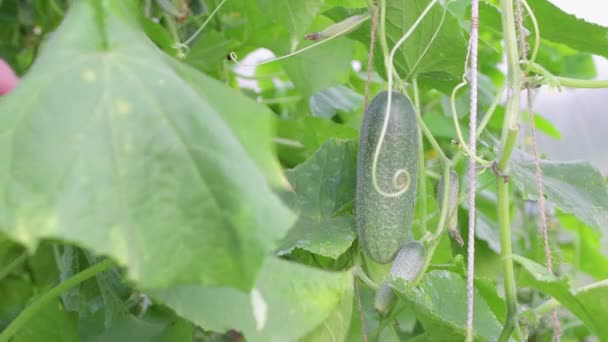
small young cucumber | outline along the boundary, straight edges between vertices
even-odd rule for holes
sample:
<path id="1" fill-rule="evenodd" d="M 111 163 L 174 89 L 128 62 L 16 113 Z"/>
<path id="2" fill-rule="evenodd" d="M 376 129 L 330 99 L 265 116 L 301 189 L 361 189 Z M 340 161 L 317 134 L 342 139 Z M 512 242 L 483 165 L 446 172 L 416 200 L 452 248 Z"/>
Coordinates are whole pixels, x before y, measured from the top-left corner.
<path id="1" fill-rule="evenodd" d="M 465 245 L 458 229 L 458 208 L 459 186 L 459 179 L 457 174 L 455 171 L 451 170 L 449 174 L 449 181 L 448 204 L 447 212 L 448 216 L 448 230 L 452 238 L 458 242 L 461 246 Z M 445 182 L 443 175 L 438 183 L 437 200 L 440 211 L 442 207 Z"/>
<path id="2" fill-rule="evenodd" d="M 379 263 L 384 264 L 392 260 L 399 249 L 410 237 L 415 206 L 418 162 L 418 128 L 414 109 L 409 99 L 401 93 L 392 92 L 388 126 L 380 150 L 376 167 L 377 185 L 382 191 L 393 193 L 400 190 L 397 186 L 408 189 L 397 197 L 384 196 L 376 190 L 372 176 L 374 157 L 385 119 L 388 96 L 388 92 L 384 91 L 378 94 L 371 102 L 365 114 L 360 134 L 357 167 L 356 220 L 359 239 L 363 250 L 370 258 Z M 405 170 L 407 174 L 400 174 L 396 180 L 395 176 L 399 170 Z"/>
<path id="3" fill-rule="evenodd" d="M 426 251 L 423 245 L 420 242 L 414 241 L 408 243 L 403 246 L 397 255 L 391 267 L 390 276 L 408 281 L 412 281 L 416 279 L 420 273 L 425 263 Z M 396 298 L 391 286 L 384 282 L 376 294 L 374 304 L 375 309 L 381 313 L 385 313 Z"/>

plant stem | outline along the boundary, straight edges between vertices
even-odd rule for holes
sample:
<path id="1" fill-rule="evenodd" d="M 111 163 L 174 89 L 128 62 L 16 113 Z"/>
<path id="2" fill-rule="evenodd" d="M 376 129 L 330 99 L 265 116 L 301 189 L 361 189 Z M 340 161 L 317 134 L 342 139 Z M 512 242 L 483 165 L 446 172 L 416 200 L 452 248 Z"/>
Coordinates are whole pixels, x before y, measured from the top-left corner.
<path id="1" fill-rule="evenodd" d="M 608 88 L 608 80 L 586 80 L 578 79 L 563 77 L 556 76 L 555 78 L 561 86 L 573 88 L 578 88 L 597 89 Z"/>
<path id="2" fill-rule="evenodd" d="M 0 335 L 0 342 L 7 342 L 37 313 L 47 305 L 48 305 L 50 301 L 59 296 L 60 294 L 77 285 L 114 265 L 113 261 L 109 259 L 106 259 L 82 271 L 56 286 L 52 289 L 45 293 L 21 312 L 14 321 L 13 320 Z"/>
<path id="3" fill-rule="evenodd" d="M 608 80 L 587 80 L 564 77 L 554 75 L 539 64 L 531 62 L 527 62 L 526 65 L 527 69 L 540 75 L 543 77 L 544 81 L 550 85 L 554 85 L 568 87 L 573 88 L 596 89 L 608 88 Z"/>
<path id="4" fill-rule="evenodd" d="M 443 193 L 443 198 L 438 199 L 442 201 L 440 218 L 437 230 L 432 237 L 430 242 L 425 246 L 427 250 L 423 267 L 417 277 L 412 283 L 416 284 L 421 280 L 430 264 L 435 251 L 440 242 L 442 236 L 445 232 L 448 226 L 447 222 L 449 207 L 449 191 L 447 191 L 450 187 L 450 168 L 448 165 L 444 165 L 444 172 L 443 176 L 444 182 L 444 189 L 446 189 Z"/>
<path id="5" fill-rule="evenodd" d="M 519 107 L 521 83 L 521 73 L 519 61 L 513 4 L 512 0 L 501 0 L 502 27 L 508 66 L 507 79 L 507 87 L 509 94 L 506 105 L 505 117 L 503 123 L 501 142 L 502 148 L 498 161 L 498 172 L 505 174 L 510 157 L 517 140 L 519 125 Z M 518 307 L 516 295 L 516 288 L 512 255 L 510 217 L 510 201 L 509 182 L 500 175 L 496 175 L 496 179 L 498 200 L 497 204 L 501 243 L 501 257 L 503 264 L 504 284 L 507 308 L 507 317 L 502 331 L 499 337 L 498 342 L 508 341 L 515 327 Z"/>
<path id="6" fill-rule="evenodd" d="M 505 182 L 502 177 L 497 177 L 498 214 L 500 229 L 501 253 L 501 257 L 503 265 L 504 279 L 504 284 L 507 308 L 507 317 L 503 329 L 498 341 L 509 341 L 510 336 L 515 326 L 515 322 L 517 311 L 517 306 L 516 289 L 513 262 L 511 257 L 512 253 L 509 209 L 509 183 Z"/>
<path id="7" fill-rule="evenodd" d="M 418 134 L 418 191 L 420 195 L 420 200 L 418 201 L 420 214 L 422 218 L 426 218 L 427 214 L 427 200 L 426 177 L 426 170 L 423 139 L 422 134 Z M 414 104 L 416 116 L 421 118 L 421 110 L 419 92 L 418 86 L 416 77 L 413 80 Z M 426 220 L 422 219 L 422 229 L 425 234 L 427 231 Z"/>

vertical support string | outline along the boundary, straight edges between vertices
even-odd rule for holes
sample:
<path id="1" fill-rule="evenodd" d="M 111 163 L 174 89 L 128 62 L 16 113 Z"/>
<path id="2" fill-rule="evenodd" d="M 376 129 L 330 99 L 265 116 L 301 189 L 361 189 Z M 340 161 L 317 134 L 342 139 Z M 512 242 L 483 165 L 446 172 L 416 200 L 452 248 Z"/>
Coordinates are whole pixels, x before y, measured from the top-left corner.
<path id="1" fill-rule="evenodd" d="M 476 206 L 475 201 L 477 183 L 476 164 L 474 156 L 476 155 L 477 121 L 477 99 L 478 87 L 477 76 L 478 70 L 479 4 L 479 0 L 472 0 L 471 7 L 471 21 L 469 50 L 470 58 L 469 62 L 470 82 L 470 96 L 469 147 L 471 153 L 468 158 L 468 176 L 469 180 L 468 199 L 469 216 L 468 217 L 468 241 L 467 246 L 468 252 L 467 275 L 467 324 L 466 341 L 472 342 L 474 337 L 473 323 L 474 321 L 474 278 L 475 248 L 475 223 L 476 219 L 475 210 Z"/>

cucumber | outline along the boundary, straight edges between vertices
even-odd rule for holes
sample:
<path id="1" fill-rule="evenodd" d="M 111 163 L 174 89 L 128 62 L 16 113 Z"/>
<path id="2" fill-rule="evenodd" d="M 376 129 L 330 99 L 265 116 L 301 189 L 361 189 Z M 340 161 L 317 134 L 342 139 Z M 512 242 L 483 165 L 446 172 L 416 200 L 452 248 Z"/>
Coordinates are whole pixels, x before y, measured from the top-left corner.
<path id="1" fill-rule="evenodd" d="M 408 281 L 412 281 L 416 279 L 421 271 L 425 263 L 426 251 L 423 245 L 416 241 L 407 243 L 403 246 L 397 255 L 393 263 L 389 274 L 393 277 L 402 279 Z M 376 294 L 374 302 L 374 306 L 377 311 L 384 314 L 396 298 L 392 288 L 387 282 L 384 282 Z"/>
<path id="2" fill-rule="evenodd" d="M 418 128 L 413 106 L 407 97 L 397 92 L 392 92 L 388 126 L 379 154 L 376 171 L 378 187 L 383 191 L 392 193 L 399 190 L 395 185 L 402 185 L 409 180 L 408 190 L 396 197 L 387 197 L 377 191 L 374 187 L 372 172 L 375 151 L 384 124 L 388 93 L 385 91 L 378 94 L 371 102 L 364 116 L 360 134 L 357 165 L 356 222 L 359 239 L 365 254 L 375 261 L 384 264 L 390 262 L 400 248 L 411 236 L 412 224 L 415 206 L 418 160 Z M 401 169 L 407 170 L 409 177 L 403 175 L 395 180 L 395 175 Z"/>
<path id="3" fill-rule="evenodd" d="M 449 174 L 450 179 L 449 183 L 448 202 L 447 215 L 448 213 L 448 231 L 453 239 L 457 241 L 461 247 L 465 244 L 458 229 L 458 212 L 459 182 L 458 174 L 455 171 L 451 170 Z M 441 210 L 443 201 L 444 185 L 445 181 L 443 175 L 438 183 L 437 200 L 439 209 Z"/>

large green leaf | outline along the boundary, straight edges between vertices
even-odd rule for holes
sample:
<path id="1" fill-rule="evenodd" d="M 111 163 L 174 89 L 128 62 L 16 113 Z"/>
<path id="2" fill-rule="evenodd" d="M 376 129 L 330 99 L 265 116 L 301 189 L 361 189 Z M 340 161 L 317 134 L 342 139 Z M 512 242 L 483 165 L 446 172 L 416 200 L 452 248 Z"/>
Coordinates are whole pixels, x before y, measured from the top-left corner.
<path id="1" fill-rule="evenodd" d="M 356 182 L 356 141 L 329 140 L 308 160 L 294 169 L 287 172 L 288 179 L 295 191 L 285 194 L 286 201 L 294 211 L 299 212 L 300 217 L 294 226 L 280 244 L 279 253 L 287 253 L 296 248 L 301 248 L 320 255 L 337 258 L 349 248 L 356 236 L 354 228 L 354 219 L 352 215 L 334 217 L 346 204 L 353 201 Z"/>
<path id="2" fill-rule="evenodd" d="M 441 82 L 455 83 L 462 75 L 466 52 L 466 42 L 456 19 L 448 12 L 442 22 L 444 10 L 441 5 L 435 5 L 420 23 L 411 36 L 401 47 L 395 58 L 395 65 L 399 74 L 409 80 L 414 77 L 418 77 L 422 81 L 430 81 L 432 85 L 444 87 Z M 430 2 L 430 0 L 387 0 L 386 31 L 388 43 L 391 49 L 397 42 L 410 28 L 419 17 Z"/>
<path id="3" fill-rule="evenodd" d="M 347 312 L 344 302 L 352 301 L 352 275 L 348 273 L 331 273 L 274 258 L 268 258 L 252 292 L 246 293 L 234 289 L 226 288 L 191 286 L 184 285 L 161 291 L 153 291 L 151 295 L 173 308 L 176 313 L 209 330 L 223 332 L 232 329 L 242 332 L 248 341 L 294 341 L 321 327 L 325 321 L 332 322 L 336 334 L 344 334 L 340 329 L 348 328 L 338 322 Z"/>
<path id="4" fill-rule="evenodd" d="M 436 4 L 428 13 L 411 35 L 396 53 L 394 63 L 397 71 L 402 78 L 409 81 L 416 76 L 420 84 L 436 88 L 445 92 L 449 92 L 455 84 L 459 82 L 462 77 L 467 47 L 467 43 L 457 20 L 448 10 L 443 17 L 444 9 L 441 4 Z M 430 2 L 430 0 L 387 0 L 386 23 L 386 36 L 389 49 L 408 31 Z M 355 14 L 361 14 L 362 10 L 353 10 L 341 8 L 335 8 L 323 13 L 335 21 L 341 20 Z M 369 21 L 362 25 L 359 29 L 351 34 L 352 38 L 362 42 L 365 46 L 369 46 L 370 40 L 370 25 Z M 382 51 L 378 45 L 376 49 L 375 70 L 384 75 L 385 71 Z"/>
<path id="5" fill-rule="evenodd" d="M 558 278 L 548 271 L 545 267 L 526 258 L 514 254 L 513 259 L 525 269 L 527 276 L 519 280 L 519 286 L 526 287 L 532 287 L 542 292 L 550 295 L 573 313 L 601 338 L 599 340 L 605 340 L 608 336 L 608 327 L 605 323 L 605 315 L 596 315 L 598 308 L 594 303 L 592 307 L 588 307 L 589 302 L 595 301 L 597 304 L 598 299 L 589 300 L 588 296 L 584 302 L 577 296 L 575 296 L 571 290 L 566 277 Z M 603 311 L 607 310 L 604 307 Z"/>
<path id="6" fill-rule="evenodd" d="M 608 225 L 608 188 L 600 172 L 589 163 L 576 161 L 566 162 L 542 160 L 541 165 L 543 176 L 544 191 L 549 201 L 566 213 L 572 213 L 590 226 L 597 229 L 605 229 Z M 523 192 L 525 199 L 538 199 L 534 162 L 522 154 L 519 158 L 515 158 L 511 164 L 510 174 L 518 187 Z"/>
<path id="7" fill-rule="evenodd" d="M 417 286 L 413 287 L 399 280 L 391 282 L 409 304 L 413 306 L 417 316 L 426 333 L 433 336 L 434 340 L 463 340 L 466 334 L 466 285 L 462 277 L 455 273 L 441 270 L 435 270 L 426 274 L 422 280 Z M 481 295 L 476 290 L 474 302 L 475 319 L 474 324 L 476 339 L 483 340 L 494 340 L 500 334 L 501 325 Z"/>
<path id="8" fill-rule="evenodd" d="M 540 30 L 541 38 L 556 43 L 562 44 L 580 52 L 585 52 L 602 56 L 608 57 L 608 50 L 604 48 L 608 42 L 608 28 L 600 25 L 588 22 L 572 14 L 569 14 L 563 11 L 549 0 L 529 0 L 528 3 L 533 11 L 538 23 Z M 491 3 L 497 2 L 493 0 L 487 0 L 480 4 L 480 16 L 482 24 L 492 28 L 496 31 L 501 31 L 501 23 L 500 10 Z M 526 16 L 525 25 L 531 32 L 533 28 L 530 16 Z M 562 58 L 566 58 L 572 54 L 566 53 Z M 530 35 L 531 43 L 535 35 Z M 549 44 L 549 49 L 553 46 Z"/>
<path id="9" fill-rule="evenodd" d="M 548 0 L 530 0 L 528 2 L 534 13 L 538 21 L 540 27 L 541 37 L 557 43 L 561 43 L 579 51 L 608 57 L 608 49 L 605 48 L 608 43 L 608 28 L 600 25 L 588 22 L 573 15 L 565 12 Z M 529 17 L 525 26 L 532 28 Z"/>
<path id="10" fill-rule="evenodd" d="M 169 61 L 141 32 L 132 18 L 134 1 L 102 0 L 77 1 L 64 22 L 44 49 L 41 56 L 18 89 L 0 102 L 0 183 L 2 190 L 0 205 L 0 229 L 30 248 L 34 248 L 41 239 L 50 237 L 67 240 L 109 256 L 128 268 L 129 276 L 145 287 L 162 287 L 180 283 L 231 286 L 247 289 L 252 286 L 266 255 L 276 247 L 276 241 L 283 237 L 292 222 L 292 215 L 267 185 L 265 177 L 279 178 L 279 170 L 272 156 L 270 114 L 263 108 L 185 65 Z"/>

